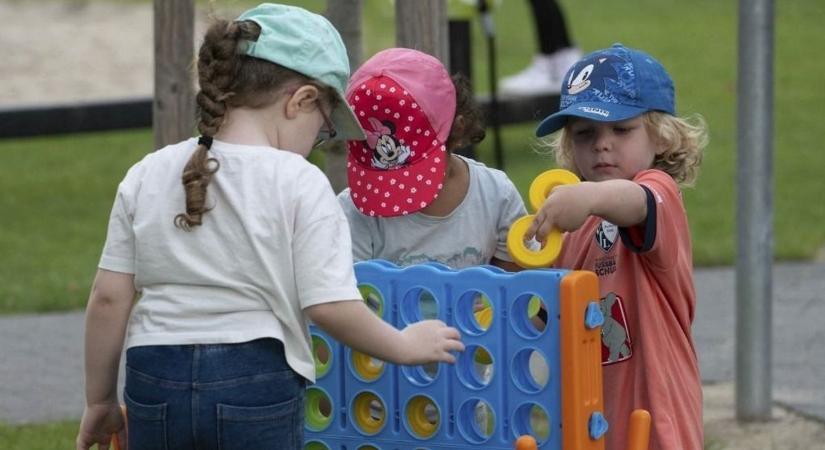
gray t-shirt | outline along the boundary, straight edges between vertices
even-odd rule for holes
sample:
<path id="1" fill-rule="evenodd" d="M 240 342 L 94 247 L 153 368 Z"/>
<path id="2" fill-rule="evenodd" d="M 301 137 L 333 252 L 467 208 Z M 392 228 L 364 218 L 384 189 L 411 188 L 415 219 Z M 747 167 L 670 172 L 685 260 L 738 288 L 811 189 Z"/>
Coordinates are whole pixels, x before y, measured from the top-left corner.
<path id="1" fill-rule="evenodd" d="M 527 212 L 520 194 L 504 172 L 490 168 L 479 162 L 466 158 L 461 158 L 469 165 L 469 188 L 463 201 L 446 217 L 436 217 L 419 213 L 394 217 L 370 217 L 359 212 L 351 200 L 349 189 L 345 189 L 337 196 L 349 221 L 352 238 L 354 260 L 384 259 L 402 266 L 431 261 L 439 262 L 456 269 L 489 263 L 493 257 L 506 261 L 513 261 L 507 252 L 506 240 L 510 225 Z"/>

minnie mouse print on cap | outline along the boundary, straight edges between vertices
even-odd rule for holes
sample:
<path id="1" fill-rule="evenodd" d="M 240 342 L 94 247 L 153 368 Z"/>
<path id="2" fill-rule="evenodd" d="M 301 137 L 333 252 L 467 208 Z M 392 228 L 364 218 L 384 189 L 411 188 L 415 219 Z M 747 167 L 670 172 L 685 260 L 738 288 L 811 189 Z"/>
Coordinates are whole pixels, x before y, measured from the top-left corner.
<path id="1" fill-rule="evenodd" d="M 366 141 L 348 141 L 348 180 L 352 201 L 360 212 L 368 216 L 391 217 L 414 213 L 433 202 L 442 188 L 449 156 L 446 145 L 456 109 L 455 88 L 443 64 L 434 57 L 415 50 L 396 48 L 377 53 L 352 75 L 346 96 L 366 136 Z"/>

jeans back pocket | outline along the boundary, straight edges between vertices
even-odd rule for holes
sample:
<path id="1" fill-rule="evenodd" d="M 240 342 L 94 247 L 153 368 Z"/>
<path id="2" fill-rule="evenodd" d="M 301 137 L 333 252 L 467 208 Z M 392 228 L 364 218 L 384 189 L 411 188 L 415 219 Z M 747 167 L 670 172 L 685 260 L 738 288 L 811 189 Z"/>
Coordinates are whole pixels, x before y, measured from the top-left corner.
<path id="1" fill-rule="evenodd" d="M 292 399 L 272 405 L 249 407 L 234 406 L 220 403 L 217 405 L 219 450 L 275 449 L 300 449 L 303 441 L 303 403 L 302 394 Z"/>
<path id="2" fill-rule="evenodd" d="M 152 405 L 148 405 L 136 402 L 129 397 L 128 393 L 124 390 L 123 396 L 127 408 L 128 436 L 128 448 L 134 450 L 168 450 L 167 439 L 167 403 Z"/>

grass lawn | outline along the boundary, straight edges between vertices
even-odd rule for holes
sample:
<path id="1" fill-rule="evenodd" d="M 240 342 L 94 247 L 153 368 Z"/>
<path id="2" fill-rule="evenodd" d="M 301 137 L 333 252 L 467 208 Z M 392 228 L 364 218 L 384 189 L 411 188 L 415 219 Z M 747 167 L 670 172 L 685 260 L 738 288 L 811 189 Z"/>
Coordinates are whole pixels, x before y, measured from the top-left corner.
<path id="1" fill-rule="evenodd" d="M 106 223 L 116 187 L 128 167 L 153 148 L 150 130 L 127 131 L 0 141 L 0 255 L 0 313 L 62 310 L 83 307 L 105 236 Z M 596 0 L 584 4 L 563 0 L 573 37 L 586 52 L 618 42 L 643 48 L 661 60 L 676 80 L 678 114 L 702 113 L 711 127 L 711 139 L 697 186 L 685 192 L 694 245 L 694 255 L 697 265 L 731 264 L 735 257 L 736 91 L 736 3 L 712 1 L 638 0 L 631 2 Z M 825 2 L 790 0 L 776 3 L 775 103 L 774 216 L 775 246 L 777 259 L 808 259 L 825 245 L 825 208 L 820 198 L 825 191 L 821 170 L 825 165 L 825 155 L 819 145 L 824 135 L 816 122 L 822 117 L 825 94 L 818 82 L 825 65 L 820 55 L 825 48 L 819 29 L 825 18 Z M 515 72 L 528 63 L 535 46 L 526 1 L 509 0 L 497 11 L 499 68 L 502 75 Z M 552 158 L 534 153 L 533 123 L 504 128 L 506 171 L 524 194 L 537 173 L 552 166 Z M 388 0 L 364 0 L 366 56 L 393 44 L 392 11 Z M 480 92 L 487 87 L 483 42 L 475 26 L 474 77 Z M 491 138 L 479 148 L 480 159 L 492 165 Z M 220 2 L 241 9 L 255 2 Z M 297 2 L 319 11 L 323 2 Z"/>
<path id="2" fill-rule="evenodd" d="M 75 439 L 79 425 L 79 421 L 67 421 L 45 424 L 16 426 L 0 423 L 0 448 L 7 450 L 66 450 L 75 448 Z"/>

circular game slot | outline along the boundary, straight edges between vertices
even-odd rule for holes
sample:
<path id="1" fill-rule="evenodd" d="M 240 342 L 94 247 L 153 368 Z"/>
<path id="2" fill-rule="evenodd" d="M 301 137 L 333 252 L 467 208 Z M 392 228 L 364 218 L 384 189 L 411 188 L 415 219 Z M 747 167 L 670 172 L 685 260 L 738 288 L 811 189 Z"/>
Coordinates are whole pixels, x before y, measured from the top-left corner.
<path id="1" fill-rule="evenodd" d="M 402 373 L 409 382 L 417 386 L 421 386 L 421 387 L 429 385 L 434 382 L 438 376 L 439 370 L 439 363 L 429 363 L 428 364 L 417 366 L 402 366 L 401 369 Z"/>
<path id="2" fill-rule="evenodd" d="M 404 295 L 401 306 L 401 315 L 406 325 L 424 320 L 437 319 L 439 307 L 438 301 L 434 295 L 426 289 L 422 288 L 415 288 L 410 290 Z"/>
<path id="3" fill-rule="evenodd" d="M 332 353 L 331 348 L 326 339 L 319 335 L 313 334 L 312 337 L 312 343 L 314 360 L 316 372 L 316 378 L 321 379 L 328 373 L 332 366 Z"/>
<path id="4" fill-rule="evenodd" d="M 309 441 L 304 444 L 303 450 L 330 450 L 330 449 L 327 445 L 320 441 L 312 440 L 314 441 Z"/>
<path id="5" fill-rule="evenodd" d="M 421 368 L 425 376 L 430 380 L 435 380 L 438 375 L 439 371 L 439 363 L 435 362 L 433 362 L 422 365 Z"/>
<path id="6" fill-rule="evenodd" d="M 311 387 L 306 390 L 305 397 L 305 420 L 306 428 L 312 431 L 322 431 L 328 427 L 331 423 L 333 418 L 333 405 L 329 395 L 322 389 L 318 387 Z"/>
<path id="7" fill-rule="evenodd" d="M 358 430 L 367 435 L 373 435 L 379 432 L 383 427 L 387 420 L 386 408 L 382 399 L 373 392 L 365 391 L 356 395 L 352 404 L 352 418 L 355 425 Z"/>
<path id="8" fill-rule="evenodd" d="M 435 402 L 428 396 L 418 395 L 411 398 L 408 402 L 405 409 L 406 424 L 410 433 L 421 439 L 428 439 L 434 436 L 440 427 L 440 410 Z"/>
<path id="9" fill-rule="evenodd" d="M 489 385 L 494 375 L 494 359 L 489 351 L 483 346 L 471 344 L 466 346 L 464 352 L 459 356 L 456 368 L 456 373 L 460 381 L 466 386 L 472 389 L 479 390 Z"/>
<path id="10" fill-rule="evenodd" d="M 371 285 L 365 284 L 358 285 L 358 288 L 362 297 L 369 308 L 379 316 L 383 318 L 384 310 L 384 301 L 383 297 L 378 289 Z"/>
<path id="11" fill-rule="evenodd" d="M 529 339 L 536 338 L 541 335 L 546 328 L 545 320 L 541 318 L 546 316 L 546 314 L 540 314 L 540 309 L 547 311 L 545 302 L 538 296 L 530 294 L 525 294 L 516 298 L 511 307 L 510 321 L 515 331 L 521 336 Z"/>
<path id="12" fill-rule="evenodd" d="M 488 440 L 493 435 L 495 428 L 495 413 L 491 405 L 486 401 L 479 398 L 471 398 L 463 403 L 459 406 L 457 421 L 459 432 L 467 441 L 475 444 L 479 444 Z"/>
<path id="13" fill-rule="evenodd" d="M 523 391 L 531 394 L 540 392 L 546 386 L 550 376 L 548 363 L 544 354 L 535 348 L 528 347 L 519 351 L 514 357 L 512 361 L 512 372 L 513 380 L 517 387 Z"/>
<path id="14" fill-rule="evenodd" d="M 385 365 L 383 361 L 366 354 L 353 350 L 351 353 L 351 367 L 355 375 L 364 382 L 372 382 L 380 378 L 383 373 Z"/>
<path id="15" fill-rule="evenodd" d="M 513 416 L 513 430 L 516 437 L 523 435 L 529 435 L 534 437 L 541 446 L 551 436 L 551 423 L 550 418 L 546 410 L 540 404 L 528 402 L 518 407 Z"/>
<path id="16" fill-rule="evenodd" d="M 493 322 L 494 316 L 494 309 L 491 301 L 484 293 L 477 291 L 468 291 L 460 297 L 456 305 L 456 322 L 461 332 L 467 334 L 475 336 L 481 335 L 489 329 Z"/>

